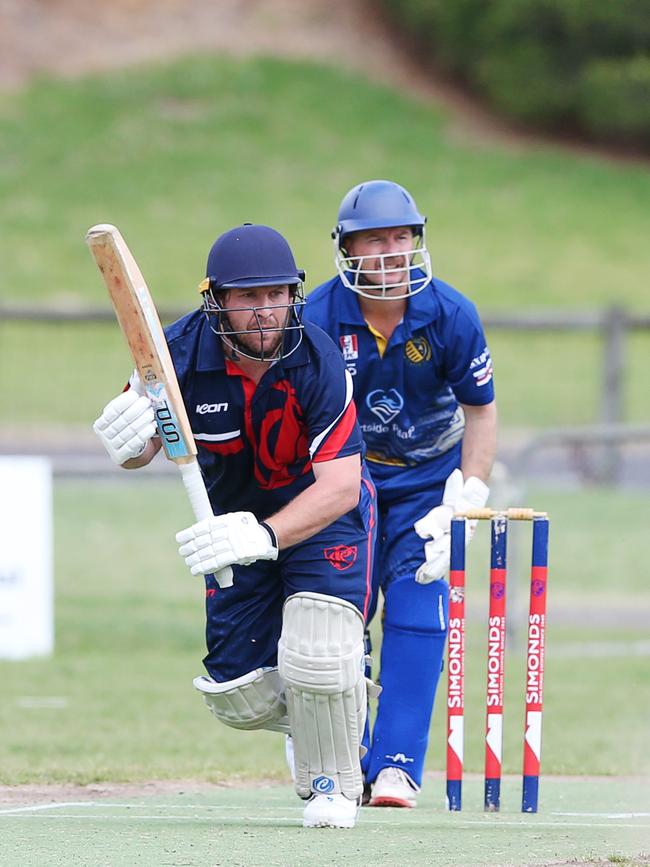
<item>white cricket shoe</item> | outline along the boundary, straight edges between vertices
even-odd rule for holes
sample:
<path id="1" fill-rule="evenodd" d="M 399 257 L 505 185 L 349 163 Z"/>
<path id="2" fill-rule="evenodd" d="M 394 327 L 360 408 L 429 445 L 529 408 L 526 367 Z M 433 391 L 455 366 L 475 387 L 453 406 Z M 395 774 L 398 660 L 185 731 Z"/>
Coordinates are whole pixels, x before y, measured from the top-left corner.
<path id="1" fill-rule="evenodd" d="M 303 827 L 338 828 L 354 828 L 360 807 L 359 799 L 352 800 L 339 793 L 333 794 L 314 794 L 307 803 L 303 812 Z"/>
<path id="2" fill-rule="evenodd" d="M 416 796 L 419 790 L 417 786 L 403 770 L 395 767 L 388 767 L 381 770 L 372 786 L 369 806 L 380 807 L 392 807 L 411 808 L 416 806 Z"/>

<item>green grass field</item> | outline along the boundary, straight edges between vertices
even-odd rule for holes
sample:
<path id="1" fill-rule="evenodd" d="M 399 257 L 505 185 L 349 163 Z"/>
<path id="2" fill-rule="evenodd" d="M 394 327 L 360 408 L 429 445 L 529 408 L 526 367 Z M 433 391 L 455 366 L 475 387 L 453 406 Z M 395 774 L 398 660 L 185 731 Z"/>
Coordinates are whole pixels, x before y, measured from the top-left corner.
<path id="1" fill-rule="evenodd" d="M 530 491 L 531 501 L 547 506 L 552 518 L 548 648 L 540 813 L 525 818 L 519 812 L 523 714 L 523 652 L 521 631 L 508 639 L 503 805 L 499 816 L 485 816 L 481 809 L 484 715 L 486 573 L 487 541 L 482 525 L 469 553 L 466 779 L 463 814 L 451 815 L 444 811 L 444 685 L 433 717 L 426 780 L 416 812 L 364 810 L 356 832 L 304 833 L 300 828 L 300 805 L 289 785 L 281 736 L 268 732 L 242 733 L 216 724 L 191 686 L 191 678 L 202 671 L 202 591 L 176 554 L 173 534 L 190 519 L 178 481 L 128 476 L 111 482 L 57 481 L 55 488 L 56 542 L 56 652 L 52 658 L 0 663 L 3 701 L 0 707 L 0 786 L 59 784 L 67 788 L 34 798 L 29 790 L 9 803 L 0 796 L 1 863 L 15 867 L 40 863 L 103 865 L 294 865 L 309 859 L 314 863 L 443 865 L 642 864 L 650 848 L 650 766 L 647 749 L 650 682 L 648 676 L 649 566 L 637 556 L 646 534 L 643 496 L 596 490 L 585 492 Z M 509 583 L 509 618 L 524 617 L 529 529 L 517 524 L 511 535 L 511 552 L 519 566 Z M 143 784 L 151 780 L 170 781 L 164 790 L 111 791 L 110 783 Z"/>
<path id="2" fill-rule="evenodd" d="M 56 651 L 52 658 L 0 663 L 0 785 L 139 783 L 152 779 L 227 787 L 162 796 L 89 800 L 89 793 L 17 811 L 0 803 L 0 864 L 265 864 L 485 864 L 648 864 L 650 566 L 645 557 L 647 496 L 627 492 L 530 490 L 525 498 L 551 512 L 551 564 L 541 814 L 523 819 L 517 811 L 522 752 L 524 653 L 522 642 L 529 551 L 526 528 L 513 528 L 511 553 L 521 569 L 509 588 L 510 623 L 522 624 L 509 638 L 504 751 L 504 811 L 488 818 L 480 810 L 480 779 L 470 776 L 463 815 L 443 812 L 444 687 L 435 709 L 422 805 L 411 814 L 368 810 L 353 834 L 304 835 L 299 829 L 300 806 L 289 788 L 282 737 L 268 732 L 241 733 L 216 724 L 191 686 L 204 654 L 202 585 L 189 576 L 177 554 L 173 534 L 192 520 L 178 480 L 126 477 L 113 481 L 55 481 Z M 0 242 L 0 300 L 28 305 L 81 304 L 109 307 L 102 284 L 82 237 L 95 222 L 115 222 L 129 240 L 160 305 L 193 308 L 208 248 L 216 235 L 242 220 L 268 222 L 287 234 L 312 287 L 333 272 L 329 234 L 342 193 L 364 177 L 392 177 L 411 189 L 428 218 L 428 240 L 436 273 L 470 295 L 482 309 L 595 308 L 616 302 L 646 313 L 650 255 L 650 174 L 647 169 L 544 147 L 503 147 L 459 134 L 450 115 L 349 74 L 309 64 L 276 61 L 192 58 L 172 65 L 134 69 L 73 82 L 36 81 L 28 90 L 0 97 L 0 192 L 4 210 Z M 33 430 L 67 441 L 69 433 L 88 426 L 129 375 L 128 353 L 116 325 L 25 325 L 0 321 L 0 434 Z M 585 423 L 597 419 L 602 368 L 599 339 L 592 335 L 514 335 L 490 333 L 502 423 L 505 428 Z M 472 546 L 468 614 L 466 770 L 480 775 L 483 761 L 487 536 L 484 526 Z M 625 420 L 648 421 L 646 366 L 650 335 L 638 334 L 628 344 Z"/>
<path id="3" fill-rule="evenodd" d="M 650 174 L 644 166 L 625 165 L 545 147 L 509 148 L 458 135 L 451 116 L 356 76 L 309 64 L 278 61 L 193 58 L 173 65 L 134 69 L 73 82 L 40 81 L 21 93 L 0 96 L 0 190 L 4 214 L 0 245 L 0 299 L 25 304 L 86 303 L 108 307 L 104 288 L 82 240 L 87 227 L 97 222 L 116 222 L 129 240 L 159 303 L 176 308 L 194 307 L 207 251 L 215 236 L 241 220 L 269 222 L 288 234 L 312 287 L 332 273 L 330 232 L 342 194 L 361 178 L 389 176 L 408 186 L 429 218 L 428 241 L 437 274 L 468 293 L 482 309 L 597 308 L 614 302 L 647 312 L 646 285 L 650 262 Z M 85 424 L 122 383 L 129 363 L 116 329 L 0 325 L 0 389 L 5 396 L 0 422 L 33 425 Z M 589 422 L 597 417 L 602 360 L 597 337 L 490 334 L 504 425 L 522 426 Z M 647 419 L 644 368 L 650 337 L 641 335 L 630 345 L 624 414 L 629 421 Z"/>
<path id="4" fill-rule="evenodd" d="M 524 816 L 516 812 L 515 799 L 506 799 L 502 813 L 486 815 L 471 806 L 460 813 L 448 814 L 429 792 L 414 811 L 363 809 L 355 831 L 304 831 L 301 827 L 301 805 L 288 786 L 259 786 L 255 789 L 218 788 L 190 793 L 179 786 L 173 793 L 154 796 L 81 797 L 71 792 L 66 799 L 17 807 L 0 807 L 0 826 L 5 862 L 13 867 L 31 867 L 35 864 L 74 864 L 117 867 L 173 865 L 220 865 L 256 867 L 296 867 L 305 863 L 361 866 L 373 863 L 394 867 L 405 865 L 465 866 L 586 865 L 590 867 L 648 865 L 650 857 L 650 800 L 647 787 L 632 781 L 551 779 L 546 783 L 547 796 L 555 806 L 543 814 Z M 469 798 L 480 799 L 480 781 L 471 779 L 466 786 Z"/>
<path id="5" fill-rule="evenodd" d="M 178 480 L 128 479 L 118 482 L 58 481 L 56 487 L 56 653 L 52 658 L 0 664 L 5 699 L 0 706 L 0 783 L 124 781 L 182 778 L 220 782 L 232 777 L 286 779 L 282 738 L 272 733 L 243 733 L 215 725 L 190 683 L 202 670 L 203 645 L 202 585 L 190 577 L 176 551 L 174 533 L 191 520 Z M 550 602 L 543 765 L 547 774 L 650 774 L 647 745 L 650 699 L 647 646 L 650 605 L 650 566 L 637 556 L 645 535 L 644 496 L 601 492 L 559 494 L 544 490 L 531 492 L 532 501 L 546 505 L 552 516 Z M 488 540 L 482 531 L 472 545 L 468 600 L 467 729 L 466 767 L 468 771 L 482 771 Z M 508 648 L 504 772 L 519 773 L 521 764 L 524 660 L 521 629 Z M 516 555 L 522 574 L 511 580 L 509 613 L 512 624 L 524 625 L 529 544 L 524 531 L 511 537 L 511 559 Z M 428 769 L 444 768 L 444 701 L 439 701 L 434 715 Z"/>

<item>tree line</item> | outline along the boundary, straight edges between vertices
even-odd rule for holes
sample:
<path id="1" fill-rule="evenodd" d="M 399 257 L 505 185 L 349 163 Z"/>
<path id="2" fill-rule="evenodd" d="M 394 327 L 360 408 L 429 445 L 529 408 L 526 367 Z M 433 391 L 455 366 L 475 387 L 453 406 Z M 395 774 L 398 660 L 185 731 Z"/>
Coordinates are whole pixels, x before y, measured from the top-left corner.
<path id="1" fill-rule="evenodd" d="M 526 124 L 550 131 L 578 133 L 589 139 L 650 148 L 650 0 L 382 0 L 387 15 L 434 64 L 482 94 L 495 109 Z"/>

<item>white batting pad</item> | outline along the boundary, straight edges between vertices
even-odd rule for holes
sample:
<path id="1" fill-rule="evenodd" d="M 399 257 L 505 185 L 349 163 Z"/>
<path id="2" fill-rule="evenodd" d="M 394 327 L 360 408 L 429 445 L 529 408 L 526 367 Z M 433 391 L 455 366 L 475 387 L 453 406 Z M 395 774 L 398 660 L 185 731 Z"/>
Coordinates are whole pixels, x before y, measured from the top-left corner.
<path id="1" fill-rule="evenodd" d="M 222 722 L 234 728 L 247 730 L 262 729 L 290 733 L 289 724 L 280 677 L 276 668 L 259 668 L 233 680 L 219 683 L 207 676 L 199 676 L 193 680 L 194 687 L 201 692 L 210 711 Z"/>
<path id="2" fill-rule="evenodd" d="M 303 592 L 286 599 L 283 615 L 283 626 L 278 648 L 278 669 L 285 686 L 287 707 L 295 752 L 296 790 L 303 799 L 315 792 L 319 794 L 341 793 L 351 799 L 359 797 L 364 791 L 360 763 L 360 747 L 367 710 L 363 632 L 364 627 L 362 615 L 352 604 L 338 598 L 316 593 Z"/>

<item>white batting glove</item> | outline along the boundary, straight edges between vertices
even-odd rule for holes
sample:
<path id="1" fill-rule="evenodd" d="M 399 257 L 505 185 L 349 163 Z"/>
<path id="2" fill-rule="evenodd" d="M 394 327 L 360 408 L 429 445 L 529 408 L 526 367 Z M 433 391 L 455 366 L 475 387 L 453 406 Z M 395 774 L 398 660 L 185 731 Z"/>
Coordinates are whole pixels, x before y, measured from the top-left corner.
<path id="1" fill-rule="evenodd" d="M 441 505 L 434 508 L 422 518 L 415 522 L 414 529 L 422 539 L 432 539 L 424 544 L 425 560 L 416 571 L 416 582 L 425 584 L 443 578 L 449 569 L 451 520 L 455 512 L 484 507 L 488 500 L 489 488 L 483 481 L 473 476 L 464 481 L 460 468 L 451 473 L 446 482 Z M 468 520 L 466 524 L 466 546 L 472 540 L 478 521 Z"/>
<path id="2" fill-rule="evenodd" d="M 192 575 L 209 574 L 217 572 L 226 566 L 235 564 L 248 565 L 257 560 L 276 560 L 278 556 L 277 542 L 265 525 L 261 525 L 251 512 L 234 512 L 211 517 L 195 524 L 176 535 L 176 541 L 180 544 L 179 553 L 191 571 Z"/>
<path id="3" fill-rule="evenodd" d="M 146 395 L 139 395 L 135 389 L 131 388 L 109 402 L 98 419 L 94 423 L 93 428 L 113 461 L 119 465 L 142 454 L 147 444 L 156 431 L 154 413 L 151 402 Z"/>

